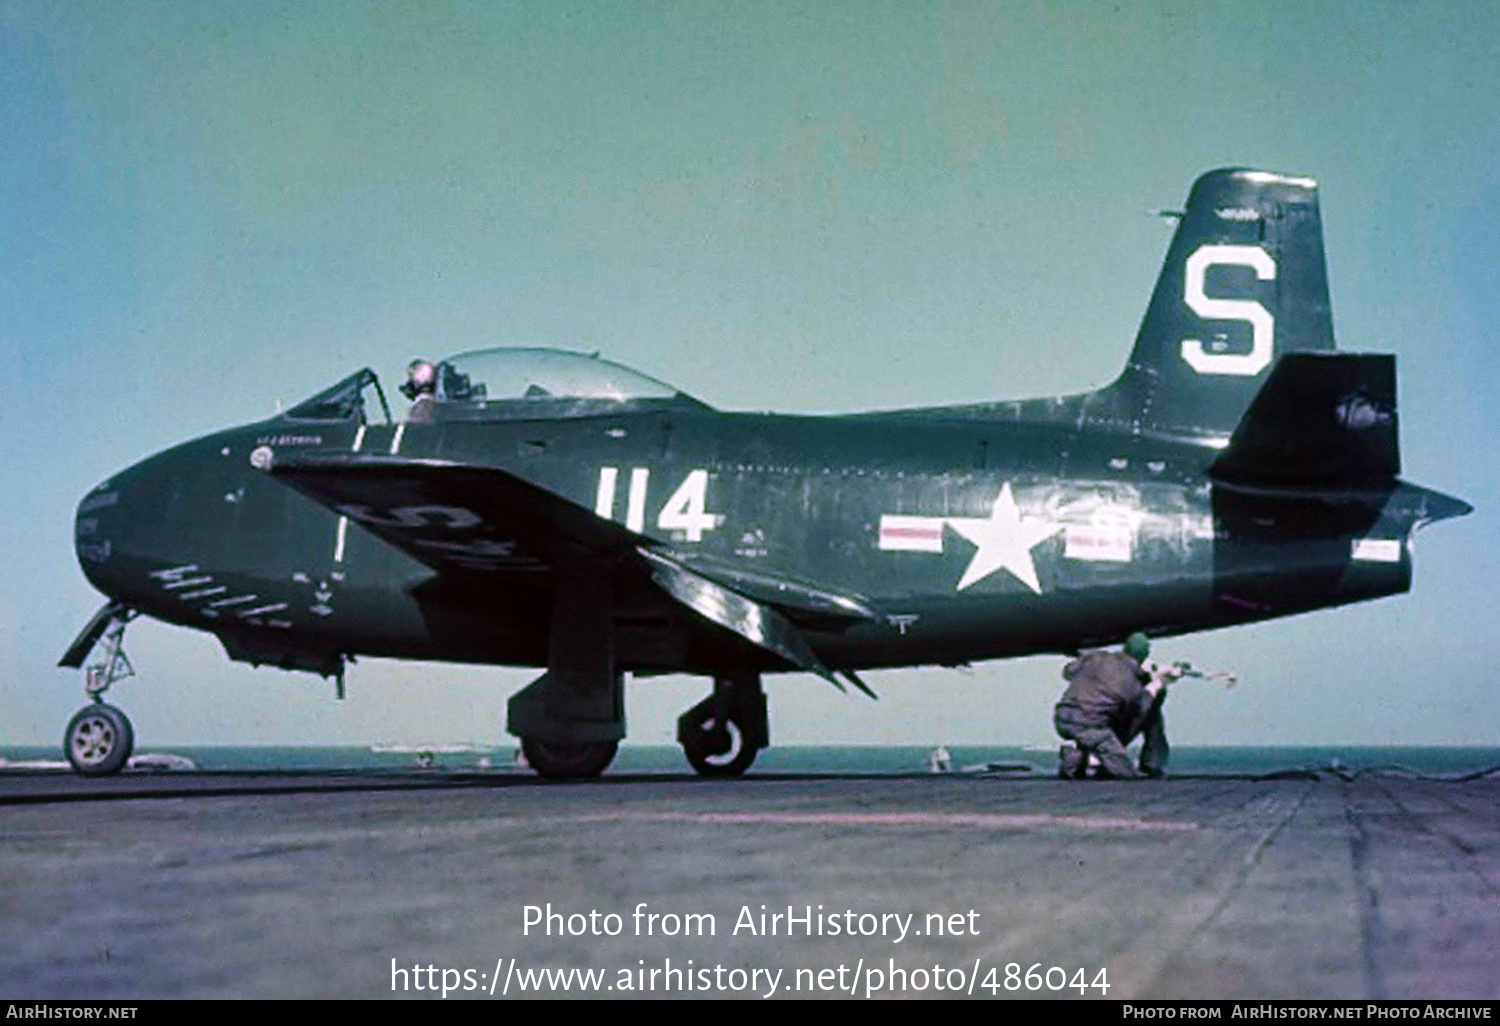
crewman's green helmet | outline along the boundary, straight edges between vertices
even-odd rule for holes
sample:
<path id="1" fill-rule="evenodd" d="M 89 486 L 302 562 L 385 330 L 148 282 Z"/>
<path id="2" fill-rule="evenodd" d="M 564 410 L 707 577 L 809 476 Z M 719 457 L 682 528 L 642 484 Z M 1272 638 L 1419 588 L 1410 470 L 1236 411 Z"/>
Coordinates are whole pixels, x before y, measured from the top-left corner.
<path id="1" fill-rule="evenodd" d="M 1144 661 L 1150 653 L 1150 641 L 1144 633 L 1137 632 L 1131 634 L 1124 643 L 1124 652 L 1138 662 Z"/>

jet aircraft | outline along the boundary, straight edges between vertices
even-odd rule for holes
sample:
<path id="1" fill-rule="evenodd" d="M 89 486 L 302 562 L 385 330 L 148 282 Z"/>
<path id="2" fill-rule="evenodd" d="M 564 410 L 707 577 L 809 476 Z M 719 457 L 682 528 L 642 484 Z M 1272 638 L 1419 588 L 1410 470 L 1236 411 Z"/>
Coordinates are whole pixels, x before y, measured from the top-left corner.
<path id="1" fill-rule="evenodd" d="M 770 742 L 763 675 L 801 671 L 867 691 L 859 671 L 1076 651 L 1144 631 L 1157 637 L 1218 628 L 1401 593 L 1410 587 L 1414 529 L 1471 511 L 1467 503 L 1400 480 L 1394 357 L 1335 352 L 1316 182 L 1245 168 L 1207 172 L 1191 188 L 1125 370 L 1099 390 L 1055 398 L 835 416 L 722 412 L 659 381 L 595 356 L 545 349 L 487 349 L 440 362 L 436 398 L 422 418 L 393 418 L 376 374 L 365 368 L 273 418 L 188 441 L 115 474 L 84 497 L 76 517 L 76 551 L 86 578 L 109 598 L 60 662 L 78 669 L 103 638 L 102 656 L 85 674 L 90 703 L 66 727 L 65 752 L 80 774 L 116 773 L 132 751 L 132 726 L 101 694 L 131 668 L 122 651 L 125 626 L 138 613 L 216 634 L 231 659 L 336 677 L 356 655 L 531 667 L 544 671 L 508 702 L 507 725 L 535 770 L 548 777 L 589 777 L 605 769 L 625 734 L 623 681 L 670 673 L 712 679 L 710 694 L 678 719 L 687 760 L 703 775 L 739 775 Z"/>

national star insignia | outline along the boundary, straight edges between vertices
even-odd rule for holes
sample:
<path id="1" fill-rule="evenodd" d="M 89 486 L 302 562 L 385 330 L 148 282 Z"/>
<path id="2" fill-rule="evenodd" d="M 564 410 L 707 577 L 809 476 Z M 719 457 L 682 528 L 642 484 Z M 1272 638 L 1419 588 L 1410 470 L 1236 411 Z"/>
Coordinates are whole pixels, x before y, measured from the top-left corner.
<path id="1" fill-rule="evenodd" d="M 1039 519 L 1022 517 L 1014 499 L 1009 481 L 1003 485 L 988 518 L 945 518 L 946 524 L 978 548 L 955 589 L 961 591 L 1001 569 L 1007 570 L 1034 592 L 1040 594 L 1041 589 L 1031 552 L 1033 547 L 1061 531 L 1064 525 Z"/>

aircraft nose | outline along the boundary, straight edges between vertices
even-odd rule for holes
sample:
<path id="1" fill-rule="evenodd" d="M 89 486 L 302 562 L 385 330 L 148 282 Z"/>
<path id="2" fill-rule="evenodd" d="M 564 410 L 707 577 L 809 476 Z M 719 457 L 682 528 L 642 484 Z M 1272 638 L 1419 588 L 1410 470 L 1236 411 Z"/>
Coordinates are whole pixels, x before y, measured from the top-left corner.
<path id="1" fill-rule="evenodd" d="M 115 528 L 119 515 L 120 490 L 111 478 L 87 493 L 79 503 L 75 517 L 75 551 L 80 564 L 86 572 L 92 567 L 105 563 L 115 550 Z"/>
<path id="2" fill-rule="evenodd" d="M 144 575 L 159 564 L 168 540 L 172 484 L 158 455 L 117 473 L 88 492 L 80 501 L 75 518 L 75 552 L 81 568 L 91 583 L 108 597 L 136 605 L 142 597 Z"/>

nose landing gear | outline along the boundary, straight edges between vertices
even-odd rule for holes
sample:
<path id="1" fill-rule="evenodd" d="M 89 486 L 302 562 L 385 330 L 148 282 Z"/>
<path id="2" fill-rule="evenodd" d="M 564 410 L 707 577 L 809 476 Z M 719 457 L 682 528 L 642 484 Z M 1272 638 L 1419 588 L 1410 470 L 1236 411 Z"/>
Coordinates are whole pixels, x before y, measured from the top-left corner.
<path id="1" fill-rule="evenodd" d="M 683 714 L 678 721 L 678 737 L 687 759 L 697 773 L 707 777 L 730 777 L 742 775 L 754 761 L 759 751 L 770 744 L 766 700 L 759 676 L 754 673 L 715 678 L 713 694 Z"/>
<path id="2" fill-rule="evenodd" d="M 67 757 L 76 772 L 85 776 L 105 776 L 117 773 L 125 766 L 133 750 L 133 728 L 127 716 L 116 707 L 99 701 L 82 709 L 73 716 L 65 731 L 64 745 Z"/>
<path id="3" fill-rule="evenodd" d="M 103 632 L 103 647 L 100 660 L 86 669 L 85 676 L 85 691 L 92 701 L 72 717 L 65 730 L 63 748 L 73 769 L 81 775 L 94 777 L 113 775 L 125 767 L 133 751 L 134 738 L 132 725 L 123 711 L 103 701 L 102 695 L 116 681 L 134 675 L 134 670 L 124 650 L 123 639 L 126 625 L 137 614 L 132 610 L 115 610 Z"/>

